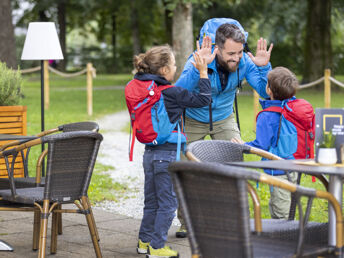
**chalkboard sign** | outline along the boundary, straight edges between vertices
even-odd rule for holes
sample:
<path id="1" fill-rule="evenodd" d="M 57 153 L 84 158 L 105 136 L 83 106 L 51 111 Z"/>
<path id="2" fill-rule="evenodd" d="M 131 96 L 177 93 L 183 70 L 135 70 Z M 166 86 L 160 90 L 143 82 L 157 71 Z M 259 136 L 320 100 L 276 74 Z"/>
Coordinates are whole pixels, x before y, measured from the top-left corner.
<path id="1" fill-rule="evenodd" d="M 330 108 L 316 108 L 315 115 L 315 124 L 316 122 L 315 129 L 315 139 L 316 157 L 317 157 L 319 145 L 323 142 L 323 133 L 328 134 L 331 130 L 333 135 L 336 135 L 336 139 L 335 144 L 337 152 L 337 163 L 342 163 L 342 155 L 344 155 L 343 151 L 344 147 L 344 108 L 340 109 Z"/>

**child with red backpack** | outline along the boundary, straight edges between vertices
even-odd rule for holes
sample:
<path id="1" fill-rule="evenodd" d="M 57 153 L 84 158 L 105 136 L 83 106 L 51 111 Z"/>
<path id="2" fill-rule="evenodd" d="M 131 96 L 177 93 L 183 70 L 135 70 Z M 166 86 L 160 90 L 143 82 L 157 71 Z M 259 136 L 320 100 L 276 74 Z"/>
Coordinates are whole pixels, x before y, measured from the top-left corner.
<path id="1" fill-rule="evenodd" d="M 193 53 L 195 61 L 193 65 L 199 74 L 199 93 L 193 93 L 181 87 L 171 86 L 176 71 L 175 58 L 170 46 L 158 46 L 152 48 L 145 53 L 134 57 L 134 65 L 137 71 L 133 80 L 128 83 L 125 90 L 126 101 L 131 118 L 133 130 L 133 137 L 146 144 L 143 159 L 143 165 L 145 177 L 144 194 L 144 212 L 139 233 L 137 252 L 141 254 L 147 254 L 147 257 L 179 257 L 178 252 L 165 245 L 167 234 L 177 209 L 177 200 L 167 168 L 170 162 L 175 161 L 179 150 L 186 142 L 186 137 L 182 130 L 182 115 L 185 108 L 196 108 L 209 105 L 211 101 L 211 90 L 207 72 L 207 65 L 204 59 L 199 57 L 198 52 Z"/>
<path id="2" fill-rule="evenodd" d="M 302 99 L 296 99 L 294 96 L 298 87 L 298 81 L 295 75 L 289 69 L 282 67 L 276 67 L 268 73 L 268 82 L 266 87 L 266 91 L 270 98 L 266 100 L 260 100 L 263 109 L 257 116 L 256 135 L 256 139 L 245 144 L 271 152 L 285 159 L 300 159 L 313 158 L 314 136 L 314 111 L 311 105 L 306 101 Z M 272 218 L 277 219 L 288 219 L 291 200 L 290 192 L 279 188 L 275 187 L 270 189 L 271 195 L 269 206 L 269 210 Z M 265 173 L 296 183 L 297 176 L 295 172 L 289 173 L 289 177 L 284 171 L 280 170 L 264 169 Z M 236 139 L 232 141 L 243 143 Z"/>

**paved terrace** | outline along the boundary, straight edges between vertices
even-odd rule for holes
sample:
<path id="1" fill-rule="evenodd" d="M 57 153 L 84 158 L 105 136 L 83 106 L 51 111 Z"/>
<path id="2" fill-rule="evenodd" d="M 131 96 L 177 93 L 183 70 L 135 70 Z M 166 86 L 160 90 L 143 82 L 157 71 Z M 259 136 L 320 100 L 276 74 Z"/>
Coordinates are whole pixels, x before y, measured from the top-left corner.
<path id="1" fill-rule="evenodd" d="M 97 209 L 93 209 L 96 222 L 100 237 L 100 245 L 103 257 L 144 258 L 146 255 L 140 255 L 136 253 L 137 237 L 140 224 L 140 220 L 134 219 Z M 50 229 L 51 217 L 49 217 L 48 240 L 47 242 L 46 257 L 62 258 L 87 257 L 95 257 L 95 254 L 86 221 L 85 216 L 80 214 L 63 214 L 63 234 L 58 236 L 57 247 L 57 253 L 54 255 L 50 255 Z M 0 257 L 22 257 L 29 258 L 37 257 L 38 251 L 32 251 L 33 212 L 0 212 L 0 239 L 5 241 L 14 247 L 14 252 L 0 252 Z M 178 250 L 181 258 L 186 258 L 191 257 L 188 240 L 186 239 L 179 239 L 175 237 L 176 226 L 172 226 L 169 232 L 168 243 L 172 248 Z"/>

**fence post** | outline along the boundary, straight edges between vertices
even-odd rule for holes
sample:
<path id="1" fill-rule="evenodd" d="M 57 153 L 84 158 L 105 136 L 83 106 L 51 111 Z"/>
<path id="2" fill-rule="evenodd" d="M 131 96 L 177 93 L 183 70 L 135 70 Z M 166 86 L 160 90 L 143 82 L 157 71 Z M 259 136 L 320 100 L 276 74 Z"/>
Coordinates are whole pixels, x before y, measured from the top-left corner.
<path id="1" fill-rule="evenodd" d="M 329 69 L 325 69 L 324 78 L 324 98 L 325 108 L 330 108 L 331 104 L 331 81 L 330 83 L 331 70 Z"/>
<path id="2" fill-rule="evenodd" d="M 253 130 L 256 131 L 256 117 L 258 113 L 259 105 L 259 97 L 258 93 L 254 90 L 253 89 L 254 94 L 253 95 L 253 106 L 254 116 L 253 120 L 254 118 L 254 123 L 253 123 L 254 125 Z"/>
<path id="3" fill-rule="evenodd" d="M 93 113 L 92 94 L 92 88 L 93 84 L 92 73 L 93 68 L 92 63 L 87 63 L 87 111 L 89 116 L 91 116 Z"/>
<path id="4" fill-rule="evenodd" d="M 50 96 L 49 87 L 50 89 L 49 80 L 49 72 L 48 68 L 49 64 L 48 65 L 48 60 L 44 60 L 44 93 L 44 107 L 47 111 L 49 108 L 49 100 Z"/>

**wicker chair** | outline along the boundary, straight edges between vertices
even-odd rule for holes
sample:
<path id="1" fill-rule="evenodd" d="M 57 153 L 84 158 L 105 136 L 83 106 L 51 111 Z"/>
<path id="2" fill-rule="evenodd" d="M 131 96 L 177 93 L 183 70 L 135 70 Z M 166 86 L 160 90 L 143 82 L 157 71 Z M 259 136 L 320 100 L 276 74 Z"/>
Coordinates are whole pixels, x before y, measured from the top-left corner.
<path id="1" fill-rule="evenodd" d="M 233 143 L 228 141 L 220 140 L 213 140 L 211 141 L 199 141 L 193 142 L 187 146 L 186 156 L 189 160 L 198 162 L 203 161 L 223 163 L 237 161 L 243 161 L 243 154 L 255 154 L 261 157 L 271 160 L 277 160 L 281 158 L 271 153 L 257 148 L 242 144 Z M 259 221 L 260 208 L 258 199 L 257 194 L 254 188 L 250 185 L 248 185 L 248 190 L 252 198 L 254 205 L 254 211 L 256 216 L 258 216 L 256 221 Z M 289 220 L 293 220 L 295 216 L 296 204 L 296 196 L 292 194 L 292 198 L 289 216 Z M 315 175 L 323 184 L 326 189 L 328 189 L 328 181 L 326 177 L 321 175 Z M 298 185 L 300 182 L 298 180 Z"/>
<path id="2" fill-rule="evenodd" d="M 42 165 L 44 158 L 47 154 L 47 151 L 44 151 L 40 156 L 37 162 L 36 171 L 36 177 L 29 177 L 28 168 L 27 161 L 28 163 L 28 156 L 30 151 L 29 147 L 26 152 L 22 151 L 21 150 L 21 154 L 23 158 L 24 166 L 24 177 L 19 178 L 15 178 L 15 183 L 17 188 L 22 188 L 38 186 L 44 186 L 45 178 L 41 177 L 41 173 Z M 87 121 L 85 122 L 80 122 L 65 124 L 52 129 L 41 132 L 32 137 L 37 138 L 54 133 L 59 132 L 85 131 L 89 131 L 98 132 L 99 130 L 99 126 L 96 122 Z M 16 145 L 22 144 L 32 139 L 27 139 L 23 140 L 18 140 L 12 141 L 0 147 L 0 151 L 3 151 L 7 149 Z M 8 178 L 0 178 L 0 189 L 8 189 L 9 187 Z"/>
<path id="3" fill-rule="evenodd" d="M 342 240 L 342 213 L 339 204 L 330 193 L 302 187 L 253 170 L 206 162 L 202 163 L 183 161 L 170 164 L 169 169 L 186 224 L 193 258 L 250 257 L 313 257 L 317 254 L 324 254 L 331 253 L 337 256 L 341 256 Z M 283 188 L 302 196 L 307 197 L 309 201 L 304 215 L 300 212 L 300 221 L 299 232 L 296 237 L 281 239 L 264 235 L 255 235 L 250 233 L 249 208 L 247 193 L 247 180 L 252 180 Z M 336 212 L 336 247 L 329 247 L 325 245 L 313 245 L 305 241 L 311 233 L 306 230 L 312 202 L 314 197 L 327 199 Z"/>
<path id="4" fill-rule="evenodd" d="M 36 245 L 39 238 L 39 253 L 38 257 L 45 257 L 48 217 L 52 213 L 53 218 L 51 240 L 51 253 L 55 253 L 57 245 L 57 222 L 56 215 L 62 213 L 74 213 L 85 214 L 95 251 L 97 257 L 102 257 L 96 233 L 96 226 L 91 211 L 90 203 L 87 196 L 87 192 L 102 137 L 98 132 L 79 131 L 77 132 L 68 132 L 61 134 L 50 135 L 41 137 L 0 153 L 0 157 L 4 157 L 8 170 L 10 185 L 10 190 L 0 190 L 1 199 L 11 203 L 22 205 L 22 208 L 18 210 L 25 209 L 28 211 L 34 211 L 34 224 L 41 222 L 40 232 L 35 232 L 38 227 L 34 225 L 34 246 Z M 16 157 L 20 151 L 36 145 L 44 144 L 48 144 L 47 167 L 46 183 L 44 187 L 16 188 L 13 176 L 13 165 Z M 60 209 L 61 205 L 67 203 L 75 203 L 78 209 Z M 1 206 L 0 211 L 9 210 L 7 206 Z M 11 164 L 8 157 L 13 157 Z"/>

